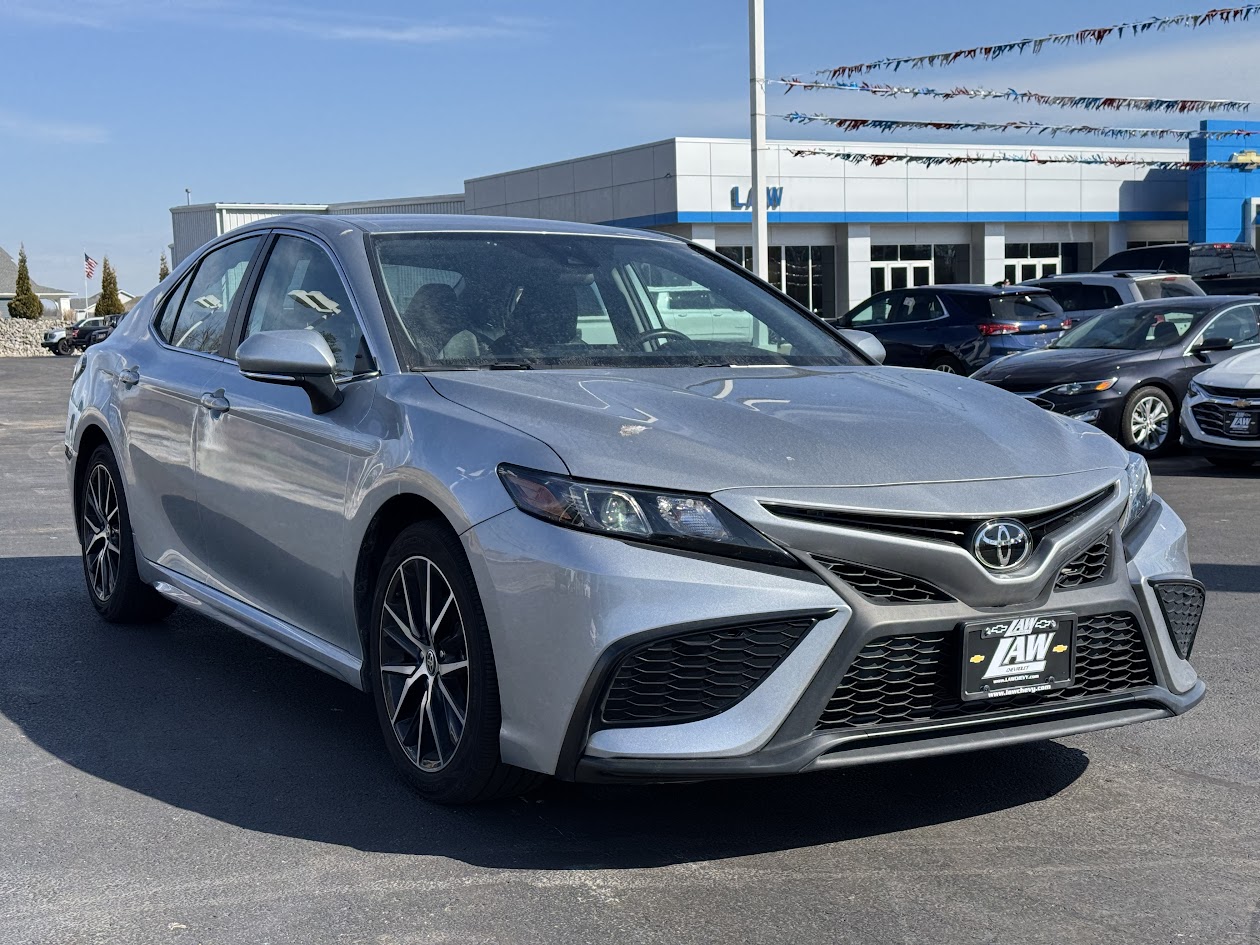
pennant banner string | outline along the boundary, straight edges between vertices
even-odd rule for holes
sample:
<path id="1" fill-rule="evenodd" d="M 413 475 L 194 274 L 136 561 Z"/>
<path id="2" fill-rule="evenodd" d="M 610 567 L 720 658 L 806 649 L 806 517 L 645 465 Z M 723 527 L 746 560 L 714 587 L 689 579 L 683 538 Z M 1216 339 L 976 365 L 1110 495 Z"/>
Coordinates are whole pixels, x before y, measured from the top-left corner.
<path id="1" fill-rule="evenodd" d="M 984 132 L 1022 132 L 1054 137 L 1060 134 L 1082 134 L 1121 139 L 1165 139 L 1188 140 L 1193 138 L 1220 139 L 1243 137 L 1256 133 L 1241 129 L 1215 131 L 1157 128 L 1124 128 L 1082 125 L 1056 125 L 1030 121 L 1016 120 L 1003 122 L 902 120 L 858 118 L 841 118 L 822 115 L 808 115 L 795 112 L 775 117 L 797 124 L 823 123 L 846 132 L 853 132 L 865 129 L 886 133 L 905 129 Z"/>
<path id="2" fill-rule="evenodd" d="M 898 70 L 905 65 L 914 68 L 950 65 L 961 60 L 994 60 L 1005 54 L 1040 53 L 1046 45 L 1097 45 L 1110 38 L 1121 38 L 1127 33 L 1134 36 L 1180 27 L 1197 28 L 1206 24 L 1246 21 L 1260 10 L 1260 4 L 1248 4 L 1243 6 L 1212 9 L 1202 13 L 1182 14 L 1102 27 L 1088 28 L 1069 33 L 1054 34 L 1008 42 L 912 57 L 895 57 L 819 70 L 814 74 L 834 80 L 884 69 Z"/>
<path id="3" fill-rule="evenodd" d="M 1018 103 L 1065 108 L 1096 110 L 1132 110 L 1178 113 L 1231 111 L 1247 111 L 1251 102 L 1231 100 L 1172 99 L 1126 96 L 1093 96 L 1048 94 L 1029 91 L 958 87 L 946 89 L 901 86 L 863 82 L 829 81 L 810 81 L 797 78 L 784 78 L 776 80 L 767 80 L 767 85 L 784 85 L 786 93 L 793 89 L 857 91 L 884 97 L 928 97 L 942 99 L 1004 100 Z"/>
<path id="4" fill-rule="evenodd" d="M 1195 170 L 1207 168 L 1243 168 L 1242 164 L 1226 161 L 1201 161 L 1151 160 L 1100 154 L 1084 155 L 1048 155 L 1003 153 L 986 155 L 934 155 L 852 152 L 819 148 L 788 148 L 789 153 L 795 157 L 820 156 L 852 163 L 879 166 L 890 163 L 909 163 L 927 166 L 952 166 L 970 164 L 1022 163 L 1039 165 L 1054 164 L 1095 165 L 1114 167 L 1142 167 L 1158 170 Z"/>

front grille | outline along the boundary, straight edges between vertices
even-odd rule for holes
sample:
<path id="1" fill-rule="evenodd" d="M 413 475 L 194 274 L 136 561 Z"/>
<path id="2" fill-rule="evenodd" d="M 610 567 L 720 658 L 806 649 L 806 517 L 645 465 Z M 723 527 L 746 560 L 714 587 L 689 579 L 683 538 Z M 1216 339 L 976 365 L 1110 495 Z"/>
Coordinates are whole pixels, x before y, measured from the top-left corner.
<path id="1" fill-rule="evenodd" d="M 781 662 L 822 617 L 812 616 L 705 630 L 659 640 L 634 649 L 621 659 L 610 683 L 601 710 L 602 721 L 608 725 L 666 724 L 706 718 L 728 709 L 747 695 Z"/>
<path id="2" fill-rule="evenodd" d="M 1064 566 L 1060 571 L 1055 585 L 1056 589 L 1070 589 L 1094 583 L 1105 578 L 1109 570 L 1111 543 L 1111 535 L 1106 535 Z"/>
<path id="3" fill-rule="evenodd" d="M 1232 418 L 1233 414 L 1240 412 L 1260 413 L 1260 409 L 1255 409 L 1248 411 L 1243 411 L 1212 402 L 1204 402 L 1193 406 L 1192 411 L 1196 421 L 1205 433 L 1216 436 L 1240 439 L 1260 439 L 1260 433 L 1248 436 L 1230 432 L 1227 427 L 1227 416 Z"/>
<path id="4" fill-rule="evenodd" d="M 929 516 L 897 516 L 854 511 L 763 503 L 768 512 L 781 517 L 841 527 L 899 535 L 926 540 L 948 542 L 967 548 L 976 529 L 995 516 L 967 518 L 941 518 Z M 1009 516 L 1019 519 L 1028 529 L 1034 541 L 1039 542 L 1043 537 L 1068 525 L 1103 503 L 1113 495 L 1115 487 L 1109 486 L 1079 500 L 1048 510 L 1031 514 Z"/>
<path id="5" fill-rule="evenodd" d="M 887 603 L 921 603 L 951 601 L 953 598 L 935 586 L 921 579 L 894 572 L 823 556 L 815 555 L 817 561 L 868 600 Z"/>
<path id="6" fill-rule="evenodd" d="M 1184 581 L 1159 582 L 1153 586 L 1175 646 L 1182 659 L 1188 659 L 1193 648 L 1205 602 L 1205 590 L 1198 582 Z"/>
<path id="7" fill-rule="evenodd" d="M 1218 387 L 1200 384 L 1200 387 L 1206 392 L 1214 396 L 1225 397 L 1240 399 L 1251 399 L 1260 401 L 1260 389 L 1251 389 Z"/>
<path id="8" fill-rule="evenodd" d="M 818 731 L 954 719 L 1154 685 L 1155 678 L 1140 627 L 1131 613 L 1116 613 L 1078 618 L 1073 683 L 1067 688 L 1043 693 L 965 702 L 961 699 L 961 629 L 881 637 L 867 643 L 853 660 L 817 723 Z"/>

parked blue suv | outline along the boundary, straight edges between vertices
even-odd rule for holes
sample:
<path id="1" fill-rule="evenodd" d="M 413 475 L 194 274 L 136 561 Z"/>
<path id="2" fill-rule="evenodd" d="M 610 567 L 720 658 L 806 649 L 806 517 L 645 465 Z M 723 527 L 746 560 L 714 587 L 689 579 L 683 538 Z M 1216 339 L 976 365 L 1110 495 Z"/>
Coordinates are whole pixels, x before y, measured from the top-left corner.
<path id="1" fill-rule="evenodd" d="M 969 374 L 998 357 L 1048 345 L 1060 336 L 1064 328 L 1064 312 L 1048 291 L 1027 286 L 997 286 L 958 284 L 897 289 L 878 293 L 836 320 L 837 327 L 859 329 L 877 336 L 887 351 L 886 364 L 926 368 L 950 373 Z"/>

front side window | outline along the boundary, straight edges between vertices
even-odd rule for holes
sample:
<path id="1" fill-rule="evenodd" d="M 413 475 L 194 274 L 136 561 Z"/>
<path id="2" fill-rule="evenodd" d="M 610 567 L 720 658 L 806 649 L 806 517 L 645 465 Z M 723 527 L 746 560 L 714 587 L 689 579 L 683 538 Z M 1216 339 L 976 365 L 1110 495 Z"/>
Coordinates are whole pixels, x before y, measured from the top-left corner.
<path id="1" fill-rule="evenodd" d="M 1202 333 L 1205 338 L 1221 338 L 1229 340 L 1236 346 L 1256 344 L 1260 339 L 1260 327 L 1257 316 L 1260 307 L 1255 304 L 1245 304 L 1227 310 L 1218 314 L 1212 321 L 1207 324 Z"/>
<path id="2" fill-rule="evenodd" d="M 900 296 L 885 296 L 873 300 L 844 319 L 845 326 L 864 329 L 868 327 L 886 324 L 889 320 L 895 302 L 899 300 Z"/>
<path id="3" fill-rule="evenodd" d="M 258 236 L 233 242 L 206 255 L 198 265 L 194 274 L 185 287 L 176 290 L 168 300 L 155 324 L 158 334 L 171 345 L 193 351 L 217 353 L 226 329 L 234 297 L 245 280 L 250 262 L 262 238 Z"/>
<path id="4" fill-rule="evenodd" d="M 338 374 L 355 374 L 371 369 L 368 356 L 362 345 L 362 333 L 354 314 L 347 291 L 329 256 L 321 247 L 306 239 L 283 235 L 278 237 L 268 256 L 246 319 L 245 337 L 262 331 L 283 330 L 313 330 L 323 335 L 335 357 Z"/>
<path id="5" fill-rule="evenodd" d="M 864 364 L 852 349 L 750 278 L 717 263 L 690 245 L 655 239 L 519 233 L 419 234 L 400 233 L 371 236 L 372 256 L 384 289 L 383 303 L 402 362 L 416 369 L 494 367 L 674 366 L 724 364 Z"/>

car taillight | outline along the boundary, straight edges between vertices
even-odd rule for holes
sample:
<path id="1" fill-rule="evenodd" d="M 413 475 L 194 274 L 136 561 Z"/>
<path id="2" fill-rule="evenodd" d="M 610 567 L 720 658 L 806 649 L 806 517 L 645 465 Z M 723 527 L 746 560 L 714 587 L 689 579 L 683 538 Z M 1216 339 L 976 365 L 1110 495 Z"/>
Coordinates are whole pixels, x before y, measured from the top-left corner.
<path id="1" fill-rule="evenodd" d="M 1072 327 L 1073 321 L 1071 318 L 1065 318 L 1062 323 L 1063 330 L 1066 330 Z"/>
<path id="2" fill-rule="evenodd" d="M 995 322 L 981 322 L 978 327 L 981 334 L 986 336 L 1011 334 L 1019 332 L 1019 326 L 1015 324 Z"/>

